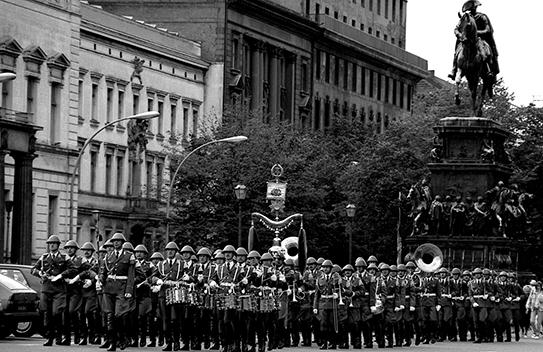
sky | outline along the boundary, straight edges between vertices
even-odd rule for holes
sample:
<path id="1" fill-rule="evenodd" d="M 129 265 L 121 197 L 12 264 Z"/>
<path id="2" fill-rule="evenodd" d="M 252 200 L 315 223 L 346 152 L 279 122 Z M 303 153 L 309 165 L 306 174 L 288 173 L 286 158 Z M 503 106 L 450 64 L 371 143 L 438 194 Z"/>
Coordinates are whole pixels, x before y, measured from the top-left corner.
<path id="1" fill-rule="evenodd" d="M 543 50 L 541 39 L 543 32 L 543 0 L 506 1 L 502 0 L 480 0 L 481 4 L 477 10 L 488 16 L 494 29 L 494 36 L 499 53 L 500 77 L 504 79 L 504 83 L 510 93 L 514 93 L 515 98 L 514 104 L 521 106 L 528 105 L 534 98 L 543 100 L 543 70 L 541 66 Z M 427 60 L 429 70 L 434 70 L 437 77 L 446 79 L 452 68 L 455 40 L 454 29 L 458 21 L 458 13 L 462 7 L 464 0 L 409 0 L 407 8 L 407 29 L 406 50 Z M 543 101 L 535 102 L 537 106 L 543 106 Z"/>

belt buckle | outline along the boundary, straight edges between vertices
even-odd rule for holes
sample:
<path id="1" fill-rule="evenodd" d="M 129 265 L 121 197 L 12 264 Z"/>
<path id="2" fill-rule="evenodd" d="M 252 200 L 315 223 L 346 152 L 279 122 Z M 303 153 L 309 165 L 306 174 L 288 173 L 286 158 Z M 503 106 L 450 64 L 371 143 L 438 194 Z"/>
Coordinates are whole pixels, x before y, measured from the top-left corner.
<path id="1" fill-rule="evenodd" d="M 113 280 L 116 281 L 117 279 L 117 275 L 115 274 L 113 275 L 111 276 L 113 276 Z"/>

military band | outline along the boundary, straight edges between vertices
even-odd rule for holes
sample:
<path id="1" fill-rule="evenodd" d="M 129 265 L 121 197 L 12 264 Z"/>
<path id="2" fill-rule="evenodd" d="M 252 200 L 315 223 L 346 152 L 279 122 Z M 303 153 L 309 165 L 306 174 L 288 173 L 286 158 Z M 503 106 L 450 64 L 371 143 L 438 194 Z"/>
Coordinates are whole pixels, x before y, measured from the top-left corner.
<path id="1" fill-rule="evenodd" d="M 157 251 L 150 256 L 147 248 L 141 244 L 135 248 L 118 232 L 97 251 L 90 241 L 80 247 L 73 239 L 65 244 L 66 253 L 60 253 L 58 235 L 48 239 L 49 251 L 41 256 L 32 272 L 44 280 L 41 300 L 47 340 L 44 346 L 69 345 L 73 342 L 80 345 L 95 344 L 109 351 L 128 348 L 161 347 L 163 351 L 218 350 L 229 352 L 261 352 L 300 346 L 324 349 L 347 349 L 408 347 L 445 341 L 508 342 L 521 340 L 520 322 L 527 298 L 514 273 L 477 268 L 473 272 L 442 268 L 433 272 L 422 271 L 412 262 L 397 265 L 379 264 L 375 255 L 341 267 L 330 260 L 307 258 L 307 269 L 303 273 L 298 270 L 296 261 L 274 251 L 262 254 L 229 245 L 212 253 L 208 248 L 200 248 L 197 253 L 188 244 L 181 248 L 173 241 L 164 247 L 165 255 Z"/>

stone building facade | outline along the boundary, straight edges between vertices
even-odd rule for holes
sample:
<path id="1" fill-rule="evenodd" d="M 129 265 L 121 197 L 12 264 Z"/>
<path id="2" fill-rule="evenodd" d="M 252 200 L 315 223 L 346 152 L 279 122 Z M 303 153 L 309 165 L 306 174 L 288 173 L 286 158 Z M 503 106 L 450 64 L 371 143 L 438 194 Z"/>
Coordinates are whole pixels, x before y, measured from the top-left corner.
<path id="1" fill-rule="evenodd" d="M 373 124 L 378 132 L 383 130 L 389 122 L 410 113 L 412 98 L 418 81 L 427 76 L 427 61 L 405 51 L 406 34 L 407 0 L 310 0 L 297 1 L 279 0 L 238 0 L 234 1 L 216 0 L 205 1 L 183 0 L 167 3 L 145 0 L 136 2 L 112 0 L 92 0 L 93 3 L 102 5 L 106 10 L 159 24 L 183 33 L 188 37 L 202 42 L 202 52 L 204 57 L 215 63 L 217 69 L 223 64 L 223 98 L 225 102 L 244 102 L 253 108 L 262 108 L 270 120 L 288 121 L 299 127 L 316 130 L 327 128 L 334 116 L 341 115 Z"/>
<path id="2" fill-rule="evenodd" d="M 115 15 L 80 0 L 5 0 L 0 5 L 4 19 L 0 24 L 0 71 L 17 73 L 16 80 L 2 84 L 2 107 L 1 126 L 6 115 L 25 119 L 31 133 L 34 125 L 35 147 L 30 191 L 22 195 L 29 198 L 30 214 L 21 221 L 20 212 L 15 204 L 9 225 L 4 217 L 3 254 L 17 262 L 29 262 L 45 250 L 45 239 L 52 234 L 59 234 L 62 240 L 75 239 L 81 244 L 86 241 L 96 242 L 97 230 L 106 240 L 113 232 L 122 232 L 134 242 L 158 246 L 164 231 L 161 225 L 165 196 L 164 188 L 169 186 L 169 159 L 163 151 L 170 146 L 179 147 L 185 142 L 216 122 L 205 118 L 220 113 L 220 102 L 207 107 L 204 101 L 207 86 L 214 87 L 222 78 L 201 55 L 201 43 L 181 38 L 178 34 L 141 21 Z M 69 229 L 70 186 L 76 160 L 83 145 L 94 133 L 117 119 L 146 111 L 158 111 L 160 116 L 150 121 L 146 132 L 133 119 L 114 124 L 97 134 L 82 154 L 80 173 L 75 180 L 73 229 Z M 5 158 L 4 186 L 6 199 L 12 199 L 20 179 L 17 159 L 8 154 Z M 22 233 L 28 252 L 17 254 Z M 27 222 L 31 228 L 23 234 L 19 222 Z"/>

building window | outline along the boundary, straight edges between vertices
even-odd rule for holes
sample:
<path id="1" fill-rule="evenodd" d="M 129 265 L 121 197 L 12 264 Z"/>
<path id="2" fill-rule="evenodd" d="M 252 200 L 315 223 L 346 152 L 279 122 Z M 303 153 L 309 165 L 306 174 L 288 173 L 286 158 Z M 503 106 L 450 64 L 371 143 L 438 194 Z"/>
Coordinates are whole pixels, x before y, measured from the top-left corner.
<path id="1" fill-rule="evenodd" d="M 118 196 L 123 196 L 123 186 L 124 166 L 124 153 L 121 154 L 118 150 L 117 153 L 116 159 L 117 165 L 116 164 L 117 169 L 116 173 L 117 179 L 116 191 Z"/>
<path id="2" fill-rule="evenodd" d="M 158 129 L 157 133 L 162 136 L 163 134 L 163 115 L 164 105 L 163 101 L 158 101 L 158 109 L 159 115 L 157 119 L 158 119 Z"/>
<path id="3" fill-rule="evenodd" d="M 331 65 L 330 60 L 331 60 L 330 56 L 332 56 L 328 53 L 326 53 L 325 62 L 325 81 L 326 83 L 330 83 L 330 75 Z"/>
<path id="4" fill-rule="evenodd" d="M 232 68 L 236 69 L 240 68 L 238 67 L 239 63 L 239 39 L 237 38 L 233 38 L 232 41 Z"/>
<path id="5" fill-rule="evenodd" d="M 339 15 L 338 11 L 335 11 L 334 14 L 334 19 L 337 19 L 335 20 L 339 19 Z"/>
<path id="6" fill-rule="evenodd" d="M 384 41 L 388 41 L 388 35 L 386 34 L 384 34 Z"/>
<path id="7" fill-rule="evenodd" d="M 370 70 L 369 73 L 369 97 L 372 98 L 374 97 L 374 74 L 372 70 Z"/>
<path id="8" fill-rule="evenodd" d="M 354 63 L 352 65 L 352 91 L 355 92 L 357 91 L 357 70 L 358 66 Z"/>
<path id="9" fill-rule="evenodd" d="M 395 44 L 395 38 L 392 37 L 391 40 L 391 44 Z"/>
<path id="10" fill-rule="evenodd" d="M 319 99 L 315 99 L 314 114 L 314 130 L 319 130 L 321 127 L 320 123 L 321 113 L 321 100 Z"/>
<path id="11" fill-rule="evenodd" d="M 183 139 L 184 141 L 188 141 L 189 137 L 189 108 L 187 107 L 183 107 Z"/>
<path id="12" fill-rule="evenodd" d="M 79 120 L 83 121 L 84 119 L 84 82 L 81 78 L 78 83 L 78 116 Z"/>
<path id="13" fill-rule="evenodd" d="M 106 119 L 106 123 L 112 122 L 113 118 L 114 91 L 113 87 L 109 86 L 111 87 L 107 87 L 107 104 Z"/>
<path id="14" fill-rule="evenodd" d="M 96 192 L 97 190 L 97 178 L 98 156 L 98 152 L 96 151 L 91 151 L 90 154 L 90 161 L 91 165 L 90 176 L 90 191 L 92 192 Z"/>
<path id="15" fill-rule="evenodd" d="M 366 69 L 363 67 L 361 67 L 361 93 L 362 95 L 366 95 Z"/>
<path id="16" fill-rule="evenodd" d="M 388 103 L 389 103 L 389 97 L 390 83 L 390 79 L 389 77 L 385 77 L 385 102 Z"/>
<path id="17" fill-rule="evenodd" d="M 153 198 L 152 186 L 153 170 L 153 164 L 152 157 L 147 160 L 146 167 L 146 197 L 149 198 Z"/>
<path id="18" fill-rule="evenodd" d="M 120 118 L 125 117 L 124 108 L 125 92 L 122 90 L 118 90 L 117 105 L 118 106 L 117 117 Z"/>
<path id="19" fill-rule="evenodd" d="M 159 201 L 162 200 L 162 191 L 163 181 L 164 163 L 164 159 L 159 158 L 158 160 L 157 158 L 156 171 L 156 197 Z"/>
<path id="20" fill-rule="evenodd" d="M 373 11 L 373 0 L 368 0 L 369 4 L 369 11 Z"/>
<path id="21" fill-rule="evenodd" d="M 381 0 L 377 0 L 377 14 L 380 15 L 381 15 Z"/>
<path id="22" fill-rule="evenodd" d="M 392 0 L 392 14 L 391 18 L 394 23 L 396 20 L 396 0 Z"/>
<path id="23" fill-rule="evenodd" d="M 392 104 L 395 105 L 397 104 L 397 80 L 395 79 L 393 79 L 392 96 Z"/>
<path id="24" fill-rule="evenodd" d="M 329 11 L 330 12 L 328 7 L 325 7 L 325 15 L 329 15 Z"/>
<path id="25" fill-rule="evenodd" d="M 360 3 L 362 7 L 365 7 L 365 0 L 361 0 Z"/>
<path id="26" fill-rule="evenodd" d="M 58 234 L 58 196 L 56 195 L 49 195 L 48 204 L 48 236 L 54 235 Z"/>
<path id="27" fill-rule="evenodd" d="M 403 41 L 399 40 L 398 45 L 401 49 L 402 47 L 402 42 Z"/>
<path id="28" fill-rule="evenodd" d="M 400 0 L 399 7 L 399 16 L 400 24 L 403 25 L 405 24 L 404 19 L 404 1 L 402 0 Z"/>
<path id="29" fill-rule="evenodd" d="M 139 113 L 139 102 L 140 98 L 138 94 L 134 94 L 133 97 L 133 102 L 132 107 L 133 115 L 135 115 Z"/>
<path id="30" fill-rule="evenodd" d="M 320 13 L 320 4 L 316 3 L 315 6 L 315 20 L 318 20 L 318 17 Z"/>
<path id="31" fill-rule="evenodd" d="M 112 156 L 113 151 L 111 151 L 107 150 L 105 158 L 106 158 L 105 169 L 105 193 L 108 195 L 112 194 L 112 183 L 113 165 L 112 167 L 113 154 Z"/>
<path id="32" fill-rule="evenodd" d="M 389 7 L 389 0 L 385 0 L 385 12 L 384 16 L 387 20 L 388 19 Z"/>
<path id="33" fill-rule="evenodd" d="M 349 78 L 349 63 L 347 60 L 343 60 L 344 65 L 343 66 L 343 87 L 346 91 L 348 89 L 348 85 L 349 81 L 348 76 Z"/>
<path id="34" fill-rule="evenodd" d="M 325 101 L 324 112 L 324 128 L 328 127 L 330 124 L 330 116 L 331 112 L 330 108 L 331 103 L 329 97 L 327 97 Z"/>
<path id="35" fill-rule="evenodd" d="M 368 28 L 368 32 L 371 36 L 373 34 L 373 30 L 372 27 L 370 27 Z"/>
<path id="36" fill-rule="evenodd" d="M 308 82 L 307 65 L 308 67 L 307 62 L 303 62 L 301 65 L 301 91 L 306 92 L 308 91 Z"/>
<path id="37" fill-rule="evenodd" d="M 360 23 L 360 30 L 363 31 L 365 30 L 364 25 L 363 23 Z"/>
<path id="38" fill-rule="evenodd" d="M 356 20 L 353 19 L 351 22 L 352 27 L 356 27 Z"/>
<path id="39" fill-rule="evenodd" d="M 411 85 L 408 85 L 407 88 L 407 110 L 409 111 L 411 110 L 412 98 L 413 90 Z"/>
<path id="40" fill-rule="evenodd" d="M 12 81 L 5 81 L 1 83 L 2 93 L 2 100 L 1 98 L 2 107 L 8 109 L 12 109 L 13 87 Z"/>
<path id="41" fill-rule="evenodd" d="M 177 105 L 172 103 L 170 109 L 170 134 L 172 138 L 175 138 L 177 133 L 176 119 L 177 109 Z"/>
<path id="42" fill-rule="evenodd" d="M 198 121 L 199 115 L 199 110 L 197 109 L 193 109 L 193 114 L 192 123 L 193 121 L 192 130 L 192 138 L 197 138 L 198 134 L 198 129 L 199 125 Z"/>
<path id="43" fill-rule="evenodd" d="M 340 58 L 336 56 L 335 58 L 335 62 L 334 79 L 334 83 L 337 87 L 339 85 L 340 65 Z"/>
<path id="44" fill-rule="evenodd" d="M 148 96 L 147 103 L 147 111 L 154 111 L 154 96 Z M 154 126 L 153 119 L 149 119 L 151 120 L 148 120 L 148 131 L 152 133 L 154 130 Z"/>
<path id="45" fill-rule="evenodd" d="M 317 49 L 316 52 L 315 72 L 315 76 L 316 80 L 320 80 L 321 78 L 321 51 Z"/>
<path id="46" fill-rule="evenodd" d="M 403 108 L 404 106 L 404 99 L 405 91 L 404 93 L 405 86 L 403 82 L 401 82 L 400 85 L 400 108 Z"/>
<path id="47" fill-rule="evenodd" d="M 51 91 L 50 114 L 50 125 L 49 123 L 50 131 L 50 142 L 53 143 L 59 142 L 60 128 L 60 120 L 61 116 L 60 112 L 61 108 L 61 84 L 53 82 L 51 85 Z"/>
<path id="48" fill-rule="evenodd" d="M 380 31 L 377 30 L 376 33 L 376 37 L 379 38 L 380 38 Z"/>
<path id="49" fill-rule="evenodd" d="M 91 120 L 94 121 L 98 121 L 97 117 L 98 115 L 98 91 L 99 87 L 97 83 L 92 83 L 92 88 L 91 95 L 92 93 L 91 106 Z"/>
<path id="50" fill-rule="evenodd" d="M 37 101 L 37 94 L 38 82 L 39 82 L 37 78 L 32 76 L 27 76 L 27 102 L 26 111 L 29 113 L 35 114 L 36 113 Z"/>

